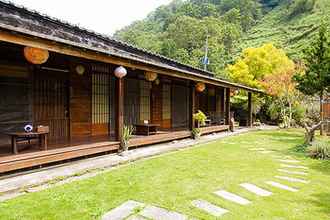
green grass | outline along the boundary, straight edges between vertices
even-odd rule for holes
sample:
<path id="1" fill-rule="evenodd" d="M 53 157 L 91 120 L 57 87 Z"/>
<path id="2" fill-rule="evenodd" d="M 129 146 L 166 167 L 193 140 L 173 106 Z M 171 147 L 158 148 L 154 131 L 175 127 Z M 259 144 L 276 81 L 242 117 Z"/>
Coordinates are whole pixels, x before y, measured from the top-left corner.
<path id="1" fill-rule="evenodd" d="M 0 204 L 0 219 L 57 219 L 99 219 L 104 213 L 129 199 L 159 206 L 184 213 L 190 216 L 200 219 L 215 219 L 202 212 L 191 207 L 190 202 L 195 199 L 205 199 L 215 204 L 230 210 L 230 213 L 225 214 L 221 219 L 295 219 L 299 220 L 326 219 L 330 218 L 330 162 L 313 160 L 305 157 L 303 153 L 296 152 L 296 146 L 303 141 L 303 132 L 296 130 L 282 131 L 262 131 L 226 138 L 216 142 L 146 160 L 141 160 L 86 180 L 75 182 L 36 193 L 27 194 Z M 274 150 L 276 155 L 289 155 L 301 160 L 303 165 L 310 167 L 308 179 L 311 180 L 311 184 L 289 183 L 272 178 L 277 174 L 278 162 L 269 155 L 247 150 L 253 147 L 261 147 Z M 215 196 L 212 192 L 221 188 L 238 194 L 251 200 L 252 204 L 245 206 L 236 205 Z M 265 198 L 257 197 L 237 185 L 243 182 L 250 182 L 274 192 L 272 196 Z M 265 184 L 266 180 L 275 180 L 301 189 L 294 193 L 275 189 Z"/>

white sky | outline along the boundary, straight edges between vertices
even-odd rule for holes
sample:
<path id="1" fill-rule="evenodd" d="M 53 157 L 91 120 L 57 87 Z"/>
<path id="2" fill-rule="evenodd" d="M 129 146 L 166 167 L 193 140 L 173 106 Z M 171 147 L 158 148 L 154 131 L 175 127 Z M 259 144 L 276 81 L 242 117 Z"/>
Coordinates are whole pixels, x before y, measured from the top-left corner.
<path id="1" fill-rule="evenodd" d="M 51 16 L 73 23 L 100 33 L 111 35 L 116 31 L 132 23 L 133 21 L 143 19 L 154 9 L 161 5 L 170 3 L 172 0 L 95 0 L 91 1 L 83 0 L 77 1 L 79 0 L 11 0 L 14 4 L 22 5 L 30 9 L 33 9 Z"/>

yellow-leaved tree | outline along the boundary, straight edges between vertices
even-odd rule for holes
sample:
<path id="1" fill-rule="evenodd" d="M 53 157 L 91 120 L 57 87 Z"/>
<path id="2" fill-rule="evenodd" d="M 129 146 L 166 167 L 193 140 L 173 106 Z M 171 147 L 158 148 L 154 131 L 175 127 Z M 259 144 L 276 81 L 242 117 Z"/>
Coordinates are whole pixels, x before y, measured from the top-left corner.
<path id="1" fill-rule="evenodd" d="M 276 48 L 273 44 L 269 43 L 257 48 L 248 48 L 244 50 L 241 56 L 233 65 L 229 65 L 226 70 L 227 70 L 228 74 L 233 81 L 244 84 L 248 86 L 264 90 L 269 95 L 273 98 L 272 103 L 269 107 L 274 109 L 269 112 L 275 112 L 276 117 L 280 119 L 283 127 L 290 127 L 292 121 L 293 107 L 297 102 L 299 98 L 299 93 L 295 87 L 295 83 L 292 78 L 296 71 L 295 63 L 289 58 L 283 50 Z M 261 100 L 254 99 L 254 104 L 261 103 Z"/>
<path id="2" fill-rule="evenodd" d="M 232 65 L 228 65 L 227 70 L 229 76 L 233 81 L 257 88 L 263 88 L 261 81 L 262 82 L 265 76 L 271 75 L 279 73 L 286 72 L 287 70 L 294 69 L 294 62 L 287 57 L 286 53 L 283 50 L 276 48 L 273 44 L 269 43 L 257 48 L 248 48 L 244 50 L 240 58 Z"/>

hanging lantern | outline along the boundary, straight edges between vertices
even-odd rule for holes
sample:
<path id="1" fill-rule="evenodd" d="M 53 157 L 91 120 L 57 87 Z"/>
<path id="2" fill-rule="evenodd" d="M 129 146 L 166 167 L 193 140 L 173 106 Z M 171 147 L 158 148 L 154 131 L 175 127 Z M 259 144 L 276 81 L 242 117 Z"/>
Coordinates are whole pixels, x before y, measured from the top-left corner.
<path id="1" fill-rule="evenodd" d="M 158 77 L 155 81 L 155 84 L 158 85 L 160 84 L 160 81 Z"/>
<path id="2" fill-rule="evenodd" d="M 75 69 L 78 75 L 83 75 L 85 71 L 85 67 L 82 65 L 77 65 Z"/>
<path id="3" fill-rule="evenodd" d="M 122 66 L 120 66 L 116 68 L 114 72 L 114 75 L 118 78 L 120 79 L 126 76 L 127 74 L 127 70 Z"/>
<path id="4" fill-rule="evenodd" d="M 153 81 L 157 79 L 158 74 L 153 72 L 145 72 L 145 74 L 144 74 L 147 81 Z"/>
<path id="5" fill-rule="evenodd" d="M 49 56 L 49 52 L 46 50 L 38 48 L 30 47 L 28 47 L 28 46 L 24 48 L 24 55 L 27 61 L 28 61 L 33 64 L 42 64 L 46 62 L 48 60 Z"/>
<path id="6" fill-rule="evenodd" d="M 196 91 L 201 92 L 203 92 L 205 89 L 206 88 L 205 83 L 198 82 L 200 83 L 197 83 L 195 87 L 196 89 Z"/>

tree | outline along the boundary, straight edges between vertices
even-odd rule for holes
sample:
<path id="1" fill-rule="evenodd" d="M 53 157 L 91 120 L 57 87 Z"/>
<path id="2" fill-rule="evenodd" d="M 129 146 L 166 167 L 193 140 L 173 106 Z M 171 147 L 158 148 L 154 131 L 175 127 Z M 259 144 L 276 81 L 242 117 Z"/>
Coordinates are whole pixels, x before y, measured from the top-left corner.
<path id="1" fill-rule="evenodd" d="M 233 81 L 248 85 L 249 86 L 257 88 L 262 88 L 262 82 L 265 76 L 270 75 L 277 73 L 281 73 L 294 68 L 294 64 L 292 60 L 289 59 L 283 50 L 277 48 L 272 44 L 268 43 L 258 48 L 248 48 L 244 50 L 242 56 L 238 59 L 234 65 L 229 65 L 227 68 L 230 77 Z"/>
<path id="2" fill-rule="evenodd" d="M 262 84 L 265 89 L 267 93 L 275 98 L 275 102 L 279 111 L 279 115 L 283 123 L 283 127 L 290 128 L 292 124 L 293 111 L 293 107 L 298 101 L 300 96 L 298 90 L 295 89 L 296 83 L 292 78 L 296 71 L 294 67 L 281 72 L 270 75 L 265 76 L 264 80 L 263 80 Z"/>
<path id="3" fill-rule="evenodd" d="M 308 48 L 304 52 L 305 57 L 304 61 L 306 66 L 306 72 L 295 74 L 294 78 L 297 83 L 297 89 L 303 93 L 307 95 L 313 96 L 318 95 L 320 99 L 320 114 L 321 122 L 323 119 L 323 105 L 324 93 L 330 91 L 330 46 L 329 37 L 327 34 L 327 30 L 326 25 L 322 24 L 319 30 L 318 36 L 314 43 Z M 320 132 L 323 133 L 321 126 Z"/>

